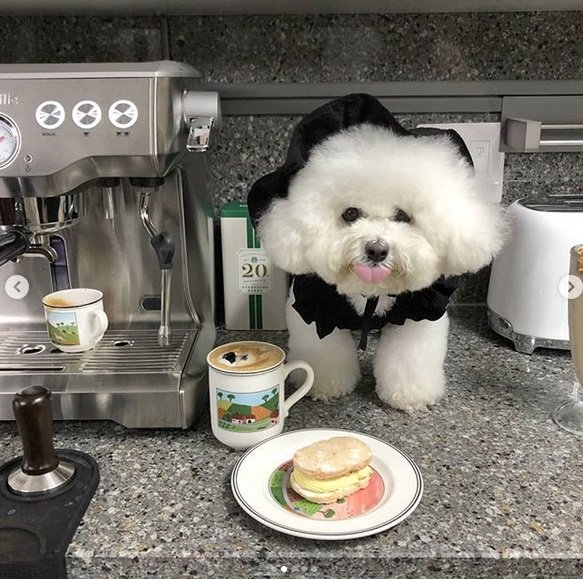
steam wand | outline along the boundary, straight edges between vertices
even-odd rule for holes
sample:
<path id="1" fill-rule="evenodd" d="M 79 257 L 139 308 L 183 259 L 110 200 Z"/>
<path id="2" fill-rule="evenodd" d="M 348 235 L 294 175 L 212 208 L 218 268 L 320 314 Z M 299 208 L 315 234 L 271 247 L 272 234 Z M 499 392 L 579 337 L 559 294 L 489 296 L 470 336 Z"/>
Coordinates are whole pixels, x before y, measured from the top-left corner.
<path id="1" fill-rule="evenodd" d="M 170 345 L 171 329 L 170 315 L 171 305 L 171 278 L 175 248 L 175 243 L 169 233 L 164 231 L 158 232 L 151 222 L 149 214 L 149 207 L 151 191 L 146 191 L 142 190 L 140 202 L 140 218 L 150 238 L 150 243 L 154 249 L 157 255 L 161 272 L 161 322 L 158 334 L 158 342 L 161 347 L 166 347 Z"/>

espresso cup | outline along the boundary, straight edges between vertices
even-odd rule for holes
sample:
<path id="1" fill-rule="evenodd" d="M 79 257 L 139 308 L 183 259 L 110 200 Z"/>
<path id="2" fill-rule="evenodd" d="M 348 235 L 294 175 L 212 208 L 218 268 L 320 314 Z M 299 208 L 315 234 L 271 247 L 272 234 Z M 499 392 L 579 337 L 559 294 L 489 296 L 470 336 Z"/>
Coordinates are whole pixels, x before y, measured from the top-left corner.
<path id="1" fill-rule="evenodd" d="M 81 288 L 58 291 L 47 295 L 42 300 L 49 337 L 52 344 L 64 352 L 83 352 L 94 348 L 102 338 L 108 326 L 108 319 L 106 314 L 103 310 L 103 295 L 100 290 Z"/>
<path id="2" fill-rule="evenodd" d="M 285 362 L 285 352 L 280 348 L 269 343 L 254 341 L 241 341 L 222 345 L 211 351 L 207 357 L 209 368 L 209 384 L 211 423 L 213 433 L 220 442 L 235 449 L 246 449 L 270 437 L 282 432 L 285 420 L 291 407 L 303 397 L 313 385 L 314 373 L 310 365 L 303 361 Z M 297 369 L 303 369 L 307 375 L 305 381 L 294 393 L 284 400 L 284 382 L 289 373 Z"/>

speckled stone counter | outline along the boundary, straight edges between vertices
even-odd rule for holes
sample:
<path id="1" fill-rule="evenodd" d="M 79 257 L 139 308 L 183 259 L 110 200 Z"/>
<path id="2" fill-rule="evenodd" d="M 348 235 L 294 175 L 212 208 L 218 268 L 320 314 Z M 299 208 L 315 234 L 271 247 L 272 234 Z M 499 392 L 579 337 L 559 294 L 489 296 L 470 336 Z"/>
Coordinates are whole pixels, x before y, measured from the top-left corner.
<path id="1" fill-rule="evenodd" d="M 484 308 L 455 308 L 447 366 L 449 385 L 447 397 L 431 413 L 409 416 L 381 404 L 374 392 L 369 354 L 363 356 L 364 379 L 351 397 L 329 403 L 301 400 L 286 423 L 287 430 L 314 427 L 341 427 L 377 435 L 410 454 L 422 471 L 425 487 L 423 500 L 411 517 L 393 529 L 372 537 L 344 542 L 319 542 L 282 535 L 260 525 L 243 513 L 232 497 L 228 478 L 240 453 L 224 447 L 213 438 L 206 414 L 197 426 L 187 431 L 130 431 L 110 423 L 58 423 L 55 427 L 57 446 L 90 452 L 100 464 L 102 482 L 68 551 L 69 577 L 76 579 L 219 577 L 484 577 L 580 577 L 583 572 L 583 441 L 558 429 L 549 417 L 553 408 L 573 394 L 574 372 L 567 352 L 539 351 L 531 357 L 514 352 L 508 343 L 490 333 L 486 326 Z M 13 422 L 0 425 L 0 462 L 21 453 Z M 284 344 L 285 333 L 264 333 L 261 338 Z M 243 336 L 239 333 L 220 332 L 220 342 Z"/>

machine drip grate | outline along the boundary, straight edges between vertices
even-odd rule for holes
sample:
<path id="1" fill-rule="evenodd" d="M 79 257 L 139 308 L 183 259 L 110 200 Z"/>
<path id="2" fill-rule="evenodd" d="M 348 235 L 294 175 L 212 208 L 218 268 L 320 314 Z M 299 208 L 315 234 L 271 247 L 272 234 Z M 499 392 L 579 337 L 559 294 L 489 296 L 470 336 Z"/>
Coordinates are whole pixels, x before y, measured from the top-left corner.
<path id="1" fill-rule="evenodd" d="M 0 332 L 0 373 L 54 372 L 115 374 L 124 373 L 158 373 L 181 372 L 196 336 L 196 331 L 174 331 L 170 345 L 163 348 L 158 345 L 157 331 L 117 331 L 113 330 L 107 332 L 101 342 L 91 351 L 80 353 L 66 353 L 55 348 L 48 340 L 46 332 L 38 331 L 12 333 Z"/>

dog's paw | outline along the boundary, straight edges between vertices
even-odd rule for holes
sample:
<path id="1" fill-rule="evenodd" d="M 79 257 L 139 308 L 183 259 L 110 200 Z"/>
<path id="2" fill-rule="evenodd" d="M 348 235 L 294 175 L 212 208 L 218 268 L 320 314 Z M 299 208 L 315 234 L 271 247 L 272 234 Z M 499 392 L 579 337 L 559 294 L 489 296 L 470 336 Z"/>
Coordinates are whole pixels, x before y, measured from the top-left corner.
<path id="1" fill-rule="evenodd" d="M 377 389 L 377 393 L 382 401 L 387 404 L 396 409 L 409 413 L 428 412 L 433 406 L 437 404 L 442 397 L 442 393 L 436 396 L 424 397 L 420 398 L 396 393 L 391 393 L 388 395 L 381 390 Z"/>
<path id="2" fill-rule="evenodd" d="M 316 372 L 314 384 L 308 394 L 312 399 L 325 401 L 346 396 L 352 392 L 355 388 L 359 379 L 359 375 L 351 377 L 343 376 L 335 376 L 325 375 Z"/>
<path id="3" fill-rule="evenodd" d="M 342 365 L 342 367 L 311 361 L 315 376 L 314 383 L 307 395 L 313 399 L 325 401 L 346 396 L 354 390 L 360 378 L 360 370 L 358 364 Z M 303 381 L 303 375 L 301 371 L 295 371 L 290 374 L 290 382 L 295 386 L 299 386 Z"/>
<path id="4" fill-rule="evenodd" d="M 438 377 L 437 379 L 405 383 L 392 382 L 383 384 L 377 381 L 376 390 L 380 399 L 387 404 L 396 409 L 411 413 L 428 411 L 432 406 L 436 405 L 443 396 L 445 389 L 445 381 L 443 377 Z"/>
<path id="5" fill-rule="evenodd" d="M 377 347 L 374 371 L 377 393 L 380 399 L 394 408 L 408 412 L 417 412 L 426 411 L 437 403 L 442 397 L 445 391 L 446 380 L 444 369 L 444 363 L 447 347 L 448 317 L 445 315 L 437 321 L 406 322 L 403 326 L 396 326 L 383 333 Z"/>

